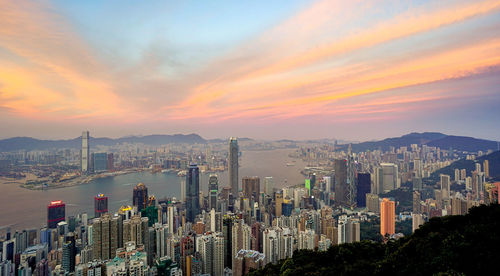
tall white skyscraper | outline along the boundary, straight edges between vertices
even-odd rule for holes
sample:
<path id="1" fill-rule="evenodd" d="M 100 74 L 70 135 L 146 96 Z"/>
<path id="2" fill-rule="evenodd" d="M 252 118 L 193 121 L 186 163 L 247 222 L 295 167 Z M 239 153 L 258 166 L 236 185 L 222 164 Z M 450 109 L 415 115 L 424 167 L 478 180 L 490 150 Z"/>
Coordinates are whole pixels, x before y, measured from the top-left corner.
<path id="1" fill-rule="evenodd" d="M 196 251 L 200 254 L 202 263 L 202 267 L 201 268 L 203 273 L 209 275 L 224 275 L 224 235 L 220 232 L 212 232 L 212 233 L 196 236 Z"/>
<path id="2" fill-rule="evenodd" d="M 331 176 L 324 176 L 323 179 L 325 183 L 325 191 L 326 193 L 330 193 L 331 192 L 332 182 Z"/>
<path id="3" fill-rule="evenodd" d="M 174 234 L 174 219 L 175 207 L 173 206 L 168 206 L 167 209 L 167 218 L 168 230 L 169 234 Z"/>
<path id="4" fill-rule="evenodd" d="M 294 239 L 292 234 L 289 228 L 276 227 L 266 228 L 262 234 L 262 250 L 264 254 L 265 258 L 265 263 L 275 263 L 279 260 L 287 258 L 292 257 L 293 253 L 293 244 Z"/>
<path id="5" fill-rule="evenodd" d="M 224 237 L 222 233 L 218 232 L 219 233 L 214 233 L 213 242 L 213 270 L 215 272 L 211 275 L 223 275 L 224 271 Z"/>
<path id="6" fill-rule="evenodd" d="M 212 235 L 210 234 L 208 235 L 203 235 L 196 237 L 196 250 L 200 253 L 202 261 L 202 271 L 205 275 L 206 274 L 214 275 L 213 268 L 213 242 Z"/>
<path id="7" fill-rule="evenodd" d="M 217 228 L 216 230 L 216 214 L 215 209 L 211 209 L 210 214 L 210 231 L 212 232 L 216 232 Z"/>
<path id="8" fill-rule="evenodd" d="M 81 159 L 81 171 L 84 172 L 88 172 L 89 168 L 89 158 L 90 154 L 89 141 L 89 131 L 84 131 L 82 134 L 82 140 Z"/>

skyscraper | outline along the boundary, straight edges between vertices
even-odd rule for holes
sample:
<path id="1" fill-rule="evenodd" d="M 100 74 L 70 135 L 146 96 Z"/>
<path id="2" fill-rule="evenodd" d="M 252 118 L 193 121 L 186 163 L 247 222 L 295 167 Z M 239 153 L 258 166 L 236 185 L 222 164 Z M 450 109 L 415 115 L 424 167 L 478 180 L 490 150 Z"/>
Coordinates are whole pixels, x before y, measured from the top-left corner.
<path id="1" fill-rule="evenodd" d="M 265 177 L 264 182 L 264 193 L 269 196 L 272 196 L 273 194 L 274 186 L 274 182 L 273 177 Z"/>
<path id="2" fill-rule="evenodd" d="M 275 196 L 275 215 L 276 217 L 280 217 L 282 216 L 282 212 L 283 194 L 281 193 L 276 193 Z"/>
<path id="3" fill-rule="evenodd" d="M 239 189 L 238 180 L 239 179 L 238 174 L 239 165 L 238 162 L 238 155 L 239 149 L 238 145 L 237 138 L 233 137 L 231 137 L 229 141 L 229 158 L 228 162 L 229 162 L 228 166 L 229 172 L 229 184 L 234 198 L 237 198 Z"/>
<path id="4" fill-rule="evenodd" d="M 348 200 L 347 196 L 348 191 L 347 182 L 347 169 L 346 160 L 340 159 L 338 159 L 334 161 L 335 178 L 335 204 L 344 206 L 348 205 Z"/>
<path id="5" fill-rule="evenodd" d="M 384 193 L 383 184 L 383 169 L 380 167 L 376 167 L 373 169 L 374 173 L 374 177 L 371 188 L 371 193 L 374 194 L 380 194 Z"/>
<path id="6" fill-rule="evenodd" d="M 59 201 L 51 201 L 47 208 L 47 213 L 48 217 L 47 224 L 48 228 L 54 229 L 57 228 L 57 224 L 60 222 L 65 220 L 65 203 L 59 200 Z"/>
<path id="7" fill-rule="evenodd" d="M 63 250 L 62 262 L 62 266 L 66 272 L 73 272 L 75 269 L 76 246 L 76 244 L 75 235 L 71 232 L 65 237 L 65 241 L 62 246 Z"/>
<path id="8" fill-rule="evenodd" d="M 121 217 L 118 216 L 112 217 L 108 214 L 104 214 L 99 218 L 95 219 L 92 225 L 93 249 L 93 257 L 96 259 L 106 260 L 114 258 L 116 253 L 116 250 L 119 246 L 119 239 L 118 237 L 120 221 Z"/>
<path id="9" fill-rule="evenodd" d="M 316 187 L 316 174 L 314 173 L 310 173 L 306 180 L 309 180 L 309 191 L 310 191 Z"/>
<path id="10" fill-rule="evenodd" d="M 360 224 L 358 221 L 350 219 L 345 219 L 347 220 L 342 220 L 338 222 L 338 235 L 337 239 L 339 244 L 346 243 L 360 242 Z"/>
<path id="11" fill-rule="evenodd" d="M 133 205 L 137 207 L 137 211 L 139 212 L 142 210 L 147 207 L 148 197 L 148 190 L 146 186 L 142 183 L 139 183 L 134 187 L 133 192 Z"/>
<path id="12" fill-rule="evenodd" d="M 98 194 L 94 199 L 95 212 L 95 216 L 96 218 L 101 217 L 101 215 L 108 212 L 108 197 L 107 197 L 102 194 Z"/>
<path id="13" fill-rule="evenodd" d="M 89 131 L 84 131 L 82 134 L 82 140 L 81 159 L 81 171 L 86 173 L 87 172 L 89 171 L 89 159 L 90 155 L 89 140 Z"/>
<path id="14" fill-rule="evenodd" d="M 113 171 L 114 169 L 114 157 L 113 153 L 108 153 L 107 156 L 107 170 L 109 171 Z"/>
<path id="15" fill-rule="evenodd" d="M 218 184 L 218 180 L 217 175 L 213 174 L 209 176 L 209 209 L 215 209 L 217 212 L 217 202 Z"/>
<path id="16" fill-rule="evenodd" d="M 442 199 L 450 199 L 450 177 L 449 175 L 441 174 L 440 177 L 441 189 L 442 195 Z"/>
<path id="17" fill-rule="evenodd" d="M 390 163 L 381 163 L 382 171 L 383 174 L 382 177 L 383 184 L 379 186 L 384 190 L 378 192 L 381 193 L 385 193 L 393 190 L 398 188 L 398 177 L 399 179 L 398 172 L 398 167 L 396 164 Z"/>
<path id="18" fill-rule="evenodd" d="M 412 182 L 413 186 L 413 190 L 415 191 L 419 191 L 423 189 L 422 184 L 423 184 L 422 182 L 422 178 L 418 177 L 413 177 Z"/>
<path id="19" fill-rule="evenodd" d="M 199 169 L 197 165 L 193 163 L 189 165 L 188 172 L 186 176 L 186 221 L 190 222 L 194 222 L 196 216 L 200 213 L 199 196 Z"/>
<path id="20" fill-rule="evenodd" d="M 356 206 L 357 185 L 356 184 L 357 181 L 356 176 L 356 171 L 354 159 L 352 152 L 352 148 L 351 144 L 349 144 L 348 149 L 348 154 L 346 162 L 347 170 L 347 177 L 346 181 L 347 187 L 347 206 L 352 208 Z"/>
<path id="21" fill-rule="evenodd" d="M 332 182 L 331 176 L 324 176 L 323 179 L 325 186 L 325 191 L 326 193 L 330 193 L 331 192 L 332 184 L 331 186 Z"/>
<path id="22" fill-rule="evenodd" d="M 380 211 L 381 215 L 380 220 L 380 232 L 383 237 L 387 234 L 391 235 L 396 233 L 395 232 L 395 202 L 388 199 L 389 198 L 384 198 L 381 202 L 380 207 Z"/>
<path id="23" fill-rule="evenodd" d="M 356 198 L 357 202 L 357 207 L 365 207 L 366 205 L 366 194 L 370 193 L 371 183 L 370 178 L 370 174 L 368 173 L 358 173 L 357 178 L 357 194 Z"/>
<path id="24" fill-rule="evenodd" d="M 413 194 L 413 198 L 412 196 L 413 202 L 413 213 L 416 214 L 420 214 L 421 212 L 421 202 L 420 204 L 421 199 L 421 195 L 419 191 L 414 191 Z"/>
<path id="25" fill-rule="evenodd" d="M 424 220 L 422 214 L 412 214 L 412 234 L 417 229 L 424 223 Z"/>
<path id="26" fill-rule="evenodd" d="M 242 179 L 242 183 L 243 193 L 244 197 L 251 199 L 253 196 L 254 200 L 258 200 L 258 196 L 260 192 L 260 178 L 256 176 L 252 176 L 254 177 L 243 177 Z"/>
<path id="27" fill-rule="evenodd" d="M 213 238 L 212 234 L 208 234 L 204 235 L 200 235 L 196 237 L 196 250 L 200 255 L 202 263 L 202 272 L 205 274 L 214 275 L 213 262 L 213 244 L 214 246 Z"/>
<path id="28" fill-rule="evenodd" d="M 485 177 L 489 177 L 489 162 L 488 160 L 484 160 L 483 163 L 483 169 L 485 176 Z"/>
<path id="29" fill-rule="evenodd" d="M 99 172 L 103 172 L 107 171 L 107 166 L 108 160 L 107 153 L 103 152 L 99 153 L 94 153 L 93 164 L 93 166 L 94 172 L 98 173 Z"/>

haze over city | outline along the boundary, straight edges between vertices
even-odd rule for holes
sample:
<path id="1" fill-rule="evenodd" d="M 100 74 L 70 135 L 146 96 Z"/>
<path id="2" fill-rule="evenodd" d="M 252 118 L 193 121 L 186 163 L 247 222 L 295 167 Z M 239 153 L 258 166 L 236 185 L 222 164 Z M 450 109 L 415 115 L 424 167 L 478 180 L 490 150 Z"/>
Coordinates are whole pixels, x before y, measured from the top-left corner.
<path id="1" fill-rule="evenodd" d="M 98 276 L 132 276 L 405 275 L 497 275 L 500 256 L 500 64 L 500 0 L 271 0 L 234 1 L 110 0 L 0 0 L 0 276 Z"/>
<path id="2" fill-rule="evenodd" d="M 147 1 L 1 1 L 0 7 L 0 138 L 23 136 L 50 139 L 75 138 L 85 128 L 98 137 L 117 137 L 135 134 L 197 133 L 206 138 L 247 137 L 261 139 L 300 139 L 333 138 L 360 141 L 396 136 L 415 131 L 430 131 L 500 140 L 500 135 L 495 118 L 499 118 L 500 88 L 500 1 L 283 1 Z"/>

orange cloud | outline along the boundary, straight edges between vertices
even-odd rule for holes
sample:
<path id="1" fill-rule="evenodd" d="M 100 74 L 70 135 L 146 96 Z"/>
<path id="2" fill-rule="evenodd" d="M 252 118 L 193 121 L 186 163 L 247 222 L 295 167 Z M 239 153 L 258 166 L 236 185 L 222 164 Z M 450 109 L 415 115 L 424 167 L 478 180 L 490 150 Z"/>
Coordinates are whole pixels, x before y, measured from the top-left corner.
<path id="1" fill-rule="evenodd" d="M 50 9 L 47 3 L 26 1 L 1 1 L 0 18 L 0 50 L 5 52 L 4 60 L 0 60 L 0 99 L 1 105 L 15 111 L 22 116 L 60 120 L 102 116 L 114 117 L 124 114 L 125 110 L 122 101 L 113 90 L 113 85 L 107 76 L 107 70 L 93 56 L 89 47 L 74 34 L 69 28 L 70 24 L 56 13 Z"/>
<path id="2" fill-rule="evenodd" d="M 500 41 L 494 34 L 471 40 L 466 36 L 457 43 L 447 41 L 454 33 L 442 38 L 439 46 L 431 45 L 426 49 L 410 45 L 413 51 L 380 54 L 381 47 L 453 24 L 464 24 L 475 19 L 498 14 L 500 2 L 491 0 L 455 2 L 445 5 L 429 4 L 382 21 L 360 31 L 350 31 L 347 25 L 363 17 L 370 8 L 379 6 L 379 2 L 351 1 L 321 1 L 311 4 L 306 10 L 271 28 L 203 68 L 170 86 L 164 84 L 159 62 L 154 54 L 142 65 L 118 75 L 95 56 L 91 47 L 70 28 L 71 24 L 44 2 L 13 2 L 0 0 L 0 106 L 23 116 L 36 119 L 81 121 L 98 119 L 134 123 L 145 121 L 193 121 L 206 120 L 212 122 L 243 119 L 258 120 L 284 120 L 294 118 L 313 116 L 344 120 L 356 118 L 381 118 L 386 112 L 401 112 L 405 108 L 416 108 L 418 104 L 453 98 L 451 92 L 435 90 L 435 95 L 419 89 L 408 93 L 409 88 L 476 74 L 492 66 L 500 65 Z M 164 102 L 163 108 L 138 108 L 139 103 L 146 107 L 153 102 L 157 106 Z M 142 85 L 148 77 L 157 81 L 146 88 Z M 500 26 L 498 20 L 490 20 L 488 27 Z"/>
<path id="3" fill-rule="evenodd" d="M 430 13 L 412 11 L 401 15 L 393 19 L 378 25 L 373 28 L 360 33 L 353 34 L 352 36 L 300 53 L 295 56 L 285 58 L 279 62 L 252 73 L 247 76 L 249 78 L 255 78 L 259 76 L 273 74 L 284 71 L 288 71 L 344 53 L 350 52 L 357 49 L 365 48 L 388 41 L 418 33 L 438 28 L 442 26 L 458 22 L 480 15 L 490 13 L 496 11 L 500 8 L 500 1 L 494 0 L 489 1 L 478 1 L 468 2 L 452 7 L 446 6 L 439 10 L 434 11 Z"/>
<path id="4" fill-rule="evenodd" d="M 175 118 L 179 119 L 200 118 L 215 118 L 222 120 L 245 117 L 298 117 L 310 114 L 322 114 L 326 113 L 324 106 L 341 100 L 424 84 L 476 74 L 486 68 L 500 64 L 500 40 L 495 39 L 468 46 L 445 50 L 441 52 L 419 56 L 419 58 L 406 57 L 395 61 L 388 66 L 374 70 L 368 70 L 361 65 L 352 65 L 293 77 L 286 75 L 279 78 L 272 78 L 266 81 L 256 81 L 252 83 L 230 83 L 222 87 L 227 91 L 234 93 L 235 97 L 221 98 L 204 98 L 205 93 L 197 94 L 197 101 L 191 103 L 192 109 Z M 289 91 L 300 87 L 303 83 L 307 83 L 307 94 L 286 98 Z M 354 68 L 350 71 L 346 72 L 345 68 Z M 339 110 L 349 111 L 339 106 Z M 340 75 L 340 77 L 327 77 Z M 415 97 L 414 94 L 407 97 Z"/>
<path id="5" fill-rule="evenodd" d="M 190 97 L 175 108 L 193 110 L 188 116 L 197 116 L 197 110 L 203 110 L 206 115 L 210 114 L 212 107 L 222 107 L 230 109 L 239 103 L 249 104 L 257 102 L 268 102 L 261 107 L 275 106 L 274 100 L 280 101 L 277 105 L 309 104 L 313 102 L 329 101 L 410 85 L 439 80 L 433 77 L 427 78 L 423 75 L 419 78 L 388 84 L 378 83 L 375 88 L 373 84 L 360 85 L 362 78 L 372 78 L 375 82 L 378 74 L 365 74 L 372 67 L 369 63 L 361 64 L 349 64 L 340 66 L 324 64 L 331 61 L 333 57 L 347 57 L 353 52 L 397 39 L 428 31 L 483 15 L 499 11 L 500 1 L 487 1 L 456 3 L 442 6 L 430 12 L 424 8 L 412 10 L 360 32 L 325 43 L 318 47 L 311 47 L 303 52 L 292 39 L 288 44 L 279 43 L 269 45 L 259 40 L 264 45 L 272 48 L 263 51 L 254 61 L 246 62 L 240 66 L 232 66 L 230 71 L 221 75 L 214 81 L 196 87 Z M 312 45 L 307 39 L 300 40 L 320 30 L 325 32 L 325 22 L 329 22 L 324 15 L 328 1 L 323 1 L 272 30 L 270 34 L 261 36 L 272 41 L 274 36 L 280 37 L 279 32 L 288 33 L 292 27 L 298 30 L 299 45 Z M 451 62 L 447 72 L 439 75 L 442 80 L 456 74 L 455 63 Z M 403 74 L 390 66 L 392 73 L 382 70 L 386 77 L 399 77 Z M 313 96 L 304 97 L 293 95 L 295 89 L 300 89 Z M 490 62 L 483 61 L 475 67 L 495 65 L 495 59 Z M 463 70 L 475 70 L 474 66 L 468 62 L 469 58 L 465 56 L 465 61 L 470 65 Z M 431 60 L 427 65 L 419 65 L 435 68 L 440 67 Z M 307 27 L 299 29 L 299 22 L 304 23 Z M 331 10 L 342 5 L 334 3 Z M 410 72 L 415 72 L 417 68 L 407 68 Z M 345 92 L 332 93 L 332 89 Z M 241 51 L 247 51 L 249 47 L 243 47 Z M 433 74 L 426 72 L 422 72 L 428 76 Z M 213 110 L 215 115 L 221 112 Z"/>

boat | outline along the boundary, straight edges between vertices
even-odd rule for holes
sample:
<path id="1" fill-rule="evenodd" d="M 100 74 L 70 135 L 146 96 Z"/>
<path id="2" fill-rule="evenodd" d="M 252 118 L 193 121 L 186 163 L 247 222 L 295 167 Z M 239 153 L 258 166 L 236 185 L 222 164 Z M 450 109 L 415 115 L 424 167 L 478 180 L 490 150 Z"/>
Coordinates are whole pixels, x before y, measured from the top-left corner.
<path id="1" fill-rule="evenodd" d="M 179 177 L 183 177 L 187 175 L 187 171 L 186 170 L 182 170 L 177 173 L 177 174 Z"/>

